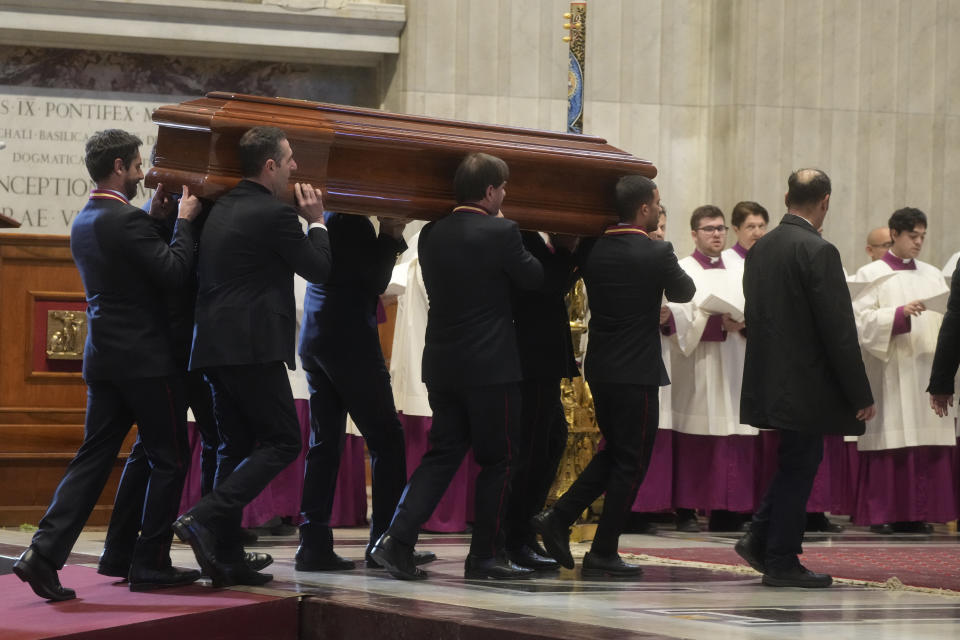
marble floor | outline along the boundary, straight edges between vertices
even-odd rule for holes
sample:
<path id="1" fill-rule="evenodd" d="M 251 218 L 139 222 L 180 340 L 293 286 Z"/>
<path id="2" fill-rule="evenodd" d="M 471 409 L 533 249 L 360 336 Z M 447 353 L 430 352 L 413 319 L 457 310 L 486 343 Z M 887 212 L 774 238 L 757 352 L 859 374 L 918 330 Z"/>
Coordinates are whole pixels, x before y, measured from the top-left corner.
<path id="1" fill-rule="evenodd" d="M 960 593 L 880 588 L 841 583 L 824 590 L 775 589 L 762 586 L 758 575 L 745 569 L 713 570 L 686 563 L 663 563 L 654 559 L 646 560 L 643 578 L 631 581 L 583 581 L 578 570 L 557 572 L 531 581 L 479 581 L 463 579 L 462 567 L 469 540 L 465 535 L 423 535 L 418 548 L 436 551 L 439 560 L 427 566 L 430 579 L 415 583 L 393 580 L 382 571 L 361 568 L 367 532 L 360 529 L 337 529 L 337 552 L 358 561 L 358 570 L 336 573 L 295 572 L 293 560 L 297 542 L 295 535 L 279 536 L 263 535 L 252 548 L 273 554 L 275 561 L 270 570 L 276 578 L 264 592 L 297 592 L 308 595 L 357 594 L 470 608 L 474 617 L 536 619 L 537 628 L 562 630 L 571 623 L 587 625 L 585 637 L 618 637 L 711 639 L 811 638 L 852 639 L 939 639 L 960 637 Z M 876 536 L 856 527 L 841 534 L 809 534 L 806 547 L 837 546 L 960 545 L 957 533 L 940 526 L 934 535 Z M 714 548 L 733 545 L 735 535 L 691 534 L 663 531 L 655 535 L 625 535 L 621 540 L 621 552 L 644 551 L 659 548 Z M 85 529 L 69 562 L 94 565 L 103 543 L 104 529 Z M 4 528 L 0 533 L 0 555 L 9 556 L 29 543 L 30 532 Z M 176 542 L 172 551 L 175 565 L 195 566 L 190 548 Z M 574 556 L 582 556 L 588 544 L 574 544 Z"/>

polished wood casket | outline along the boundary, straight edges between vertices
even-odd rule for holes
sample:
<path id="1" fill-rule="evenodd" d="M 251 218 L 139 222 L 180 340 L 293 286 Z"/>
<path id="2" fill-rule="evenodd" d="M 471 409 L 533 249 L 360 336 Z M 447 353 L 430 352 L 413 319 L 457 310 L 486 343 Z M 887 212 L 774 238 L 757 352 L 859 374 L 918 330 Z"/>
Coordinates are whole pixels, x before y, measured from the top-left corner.
<path id="1" fill-rule="evenodd" d="M 21 226 L 20 222 L 19 222 L 14 219 L 4 215 L 0 213 L 0 228 L 17 228 Z"/>
<path id="2" fill-rule="evenodd" d="M 325 208 L 337 212 L 431 220 L 446 214 L 454 204 L 453 177 L 457 165 L 467 153 L 479 151 L 502 157 L 511 168 L 503 214 L 527 229 L 594 236 L 617 220 L 614 207 L 614 185 L 622 175 L 633 174 L 655 177 L 655 165 L 607 144 L 599 137 L 446 120 L 291 99 L 213 92 L 203 98 L 158 108 L 152 116 L 159 128 L 155 163 L 145 182 L 149 188 L 159 183 L 176 192 L 186 183 L 194 194 L 213 201 L 241 180 L 236 148 L 241 135 L 251 127 L 265 125 L 281 127 L 288 136 L 298 168 L 290 182 L 308 182 L 323 188 Z"/>

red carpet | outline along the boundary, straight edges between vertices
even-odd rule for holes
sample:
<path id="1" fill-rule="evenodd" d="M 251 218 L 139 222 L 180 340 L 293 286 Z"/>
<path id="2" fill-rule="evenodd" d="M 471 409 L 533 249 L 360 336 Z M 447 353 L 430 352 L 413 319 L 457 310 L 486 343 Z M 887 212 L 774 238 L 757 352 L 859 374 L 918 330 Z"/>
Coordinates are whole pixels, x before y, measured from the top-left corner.
<path id="1" fill-rule="evenodd" d="M 800 559 L 809 570 L 827 573 L 838 578 L 882 582 L 895 577 L 908 586 L 950 590 L 960 592 L 960 545 L 932 546 L 887 545 L 883 546 L 808 547 Z M 729 548 L 645 548 L 624 550 L 633 553 L 685 561 L 712 563 L 727 565 L 747 565 L 730 546 Z"/>
<path id="2" fill-rule="evenodd" d="M 133 638 L 137 640 L 172 640 L 200 637 L 210 640 L 232 640 L 263 639 L 296 640 L 298 636 L 298 597 L 284 598 L 226 590 L 217 590 L 200 585 L 142 593 L 131 593 L 125 584 L 97 574 L 94 569 L 78 566 L 67 566 L 60 573 L 61 583 L 77 591 L 77 599 L 58 603 L 47 602 L 37 597 L 27 585 L 11 574 L 0 576 L 0 637 L 4 640 L 30 640 L 42 638 L 95 638 L 99 640 L 114 640 Z"/>

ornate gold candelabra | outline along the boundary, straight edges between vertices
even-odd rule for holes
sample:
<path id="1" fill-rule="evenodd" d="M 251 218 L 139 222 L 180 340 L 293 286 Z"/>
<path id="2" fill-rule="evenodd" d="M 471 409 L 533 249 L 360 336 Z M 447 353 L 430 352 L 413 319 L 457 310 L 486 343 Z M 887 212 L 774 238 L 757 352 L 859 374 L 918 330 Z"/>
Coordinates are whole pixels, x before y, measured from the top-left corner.
<path id="1" fill-rule="evenodd" d="M 601 437 L 597 426 L 594 406 L 591 392 L 583 377 L 572 379 L 566 378 L 561 381 L 562 401 L 568 426 L 567 445 L 547 501 L 552 502 L 569 489 L 573 482 L 588 464 L 597 450 Z M 582 279 L 577 281 L 566 299 L 569 313 L 574 354 L 581 367 L 583 358 L 583 337 L 587 330 L 587 297 Z M 595 522 L 603 507 L 602 496 L 581 516 L 584 523 Z M 574 528 L 573 539 L 583 540 L 592 536 L 596 524 L 586 524 Z"/>

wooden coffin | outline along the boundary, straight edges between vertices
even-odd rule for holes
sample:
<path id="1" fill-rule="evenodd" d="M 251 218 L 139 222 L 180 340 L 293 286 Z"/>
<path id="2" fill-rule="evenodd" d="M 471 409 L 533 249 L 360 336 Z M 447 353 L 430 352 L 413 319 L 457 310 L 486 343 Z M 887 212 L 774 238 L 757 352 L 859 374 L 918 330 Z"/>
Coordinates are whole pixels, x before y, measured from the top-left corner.
<path id="1" fill-rule="evenodd" d="M 0 213 L 0 228 L 17 228 L 21 226 L 20 222 L 19 222 L 14 219 L 4 215 Z"/>
<path id="2" fill-rule="evenodd" d="M 203 98 L 158 108 L 152 116 L 159 127 L 155 165 L 149 172 L 145 183 L 152 188 L 159 182 L 177 192 L 186 183 L 191 192 L 212 201 L 241 180 L 236 148 L 240 136 L 251 127 L 263 125 L 278 126 L 286 132 L 299 170 L 291 176 L 291 182 L 308 182 L 323 188 L 325 208 L 337 212 L 431 220 L 446 214 L 454 204 L 453 175 L 463 156 L 477 150 L 504 158 L 511 170 L 503 213 L 524 228 L 594 236 L 616 221 L 613 191 L 617 179 L 625 174 L 657 175 L 654 165 L 607 144 L 603 138 L 438 119 L 291 99 L 213 92 Z"/>

